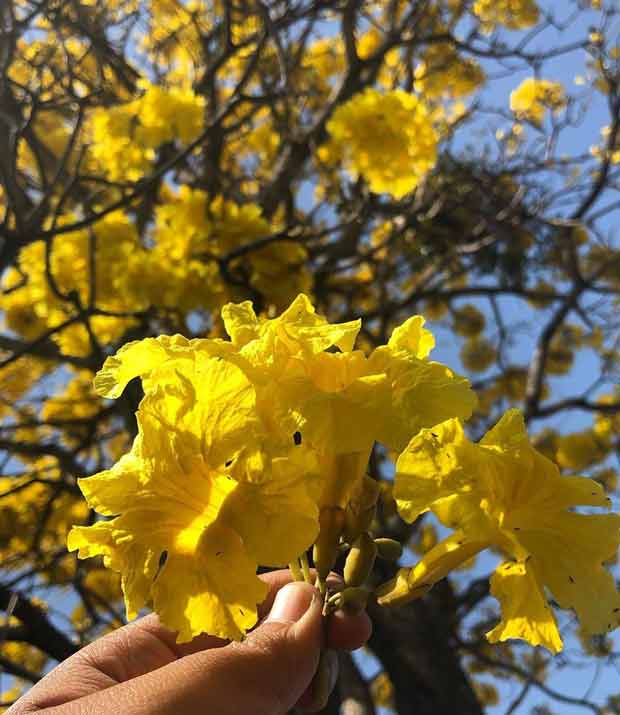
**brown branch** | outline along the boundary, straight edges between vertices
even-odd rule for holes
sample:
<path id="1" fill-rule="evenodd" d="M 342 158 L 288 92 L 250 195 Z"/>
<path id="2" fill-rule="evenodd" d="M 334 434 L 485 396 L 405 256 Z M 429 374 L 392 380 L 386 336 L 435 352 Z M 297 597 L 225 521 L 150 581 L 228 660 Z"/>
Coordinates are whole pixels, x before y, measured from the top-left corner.
<path id="1" fill-rule="evenodd" d="M 21 594 L 0 584 L 0 609 L 7 611 L 10 607 L 13 615 L 20 620 L 26 630 L 23 639 L 41 650 L 55 660 L 62 661 L 77 652 L 78 648 L 68 637 L 54 626 L 45 612 Z"/>

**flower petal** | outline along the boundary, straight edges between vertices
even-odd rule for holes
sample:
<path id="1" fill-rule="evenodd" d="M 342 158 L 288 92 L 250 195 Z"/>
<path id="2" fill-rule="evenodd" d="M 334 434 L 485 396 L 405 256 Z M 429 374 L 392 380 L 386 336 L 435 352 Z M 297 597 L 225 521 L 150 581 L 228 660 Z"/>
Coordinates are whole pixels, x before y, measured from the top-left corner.
<path id="1" fill-rule="evenodd" d="M 123 529 L 118 529 L 118 519 L 107 522 L 99 522 L 89 527 L 74 527 L 68 535 L 68 551 L 78 550 L 78 558 L 87 558 L 95 556 L 103 556 L 104 566 L 122 574 L 122 586 L 128 619 L 134 619 L 148 600 L 152 583 L 158 568 L 161 553 L 141 544 L 130 538 Z"/>
<path id="2" fill-rule="evenodd" d="M 234 492 L 223 507 L 222 520 L 233 527 L 242 538 L 246 549 L 259 564 L 273 566 L 285 566 L 311 546 L 318 534 L 318 491 L 320 487 L 320 477 L 317 464 L 312 452 L 301 446 L 292 448 L 300 453 L 298 457 L 277 457 L 273 459 L 256 457 L 252 468 L 232 472 L 238 483 Z"/>
<path id="3" fill-rule="evenodd" d="M 538 579 L 532 566 L 527 563 L 508 562 L 499 566 L 491 578 L 491 594 L 501 602 L 502 620 L 497 626 L 485 635 L 491 644 L 513 638 L 522 639 L 534 646 L 542 645 L 555 654 L 562 650 L 563 645 L 554 614 L 544 594 L 544 586 Z"/>
<path id="4" fill-rule="evenodd" d="M 426 358 L 435 346 L 435 339 L 431 332 L 423 327 L 426 321 L 422 316 L 417 315 L 411 317 L 399 326 L 394 329 L 388 343 L 388 347 L 393 351 L 403 351 L 420 359 Z"/>
<path id="5" fill-rule="evenodd" d="M 257 577 L 255 564 L 245 553 L 241 540 L 233 530 L 218 524 L 213 524 L 204 532 L 199 549 L 195 555 L 173 553 L 169 555 L 152 587 L 154 608 L 166 626 L 178 632 L 177 642 L 186 642 L 203 632 L 222 638 L 240 640 L 257 621 L 257 604 L 264 600 L 268 591 L 267 585 Z"/>
<path id="6" fill-rule="evenodd" d="M 429 429 L 422 429 L 418 435 L 413 437 L 397 460 L 394 493 L 400 515 L 410 524 L 423 513 L 429 510 L 435 501 L 452 495 L 471 481 L 471 471 L 465 468 L 470 465 L 474 468 L 476 455 L 458 420 L 450 419 Z"/>
<path id="7" fill-rule="evenodd" d="M 130 342 L 125 345 L 113 356 L 107 358 L 103 366 L 95 377 L 94 382 L 96 392 L 104 397 L 115 398 L 120 396 L 128 382 L 138 376 L 143 377 L 167 360 L 175 356 L 190 356 L 190 340 L 180 335 L 173 336 L 163 336 Z"/>

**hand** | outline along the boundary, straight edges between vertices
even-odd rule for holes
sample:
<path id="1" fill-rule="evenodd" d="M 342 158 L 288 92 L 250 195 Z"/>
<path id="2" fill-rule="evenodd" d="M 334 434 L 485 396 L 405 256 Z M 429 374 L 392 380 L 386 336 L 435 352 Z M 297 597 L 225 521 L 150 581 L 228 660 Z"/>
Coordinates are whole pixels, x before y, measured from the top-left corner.
<path id="1" fill-rule="evenodd" d="M 7 715 L 216 715 L 283 715 L 296 706 L 310 711 L 317 706 L 310 688 L 322 648 L 350 650 L 361 646 L 370 635 L 370 622 L 366 614 L 350 615 L 338 612 L 329 618 L 326 634 L 318 591 L 307 583 L 290 583 L 289 571 L 277 571 L 261 576 L 270 586 L 269 596 L 259 609 L 259 615 L 264 618 L 243 643 L 231 643 L 207 636 L 200 636 L 188 644 L 176 645 L 175 634 L 162 626 L 155 615 L 144 617 L 94 642 L 58 666 L 11 708 Z M 332 657 L 333 669 L 332 688 L 335 681 L 337 660 Z"/>

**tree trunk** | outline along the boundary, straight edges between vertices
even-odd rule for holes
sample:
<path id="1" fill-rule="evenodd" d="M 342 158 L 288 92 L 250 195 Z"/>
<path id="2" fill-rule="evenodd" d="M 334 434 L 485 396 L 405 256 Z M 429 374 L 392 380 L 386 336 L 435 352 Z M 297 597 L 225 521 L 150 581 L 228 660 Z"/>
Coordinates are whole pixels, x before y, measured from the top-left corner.
<path id="1" fill-rule="evenodd" d="M 453 600 L 450 586 L 444 582 L 435 587 L 424 599 L 413 602 L 404 607 L 391 609 L 372 606 L 370 612 L 373 623 L 373 634 L 369 642 L 371 649 L 382 663 L 394 686 L 394 698 L 398 715 L 483 715 L 484 711 L 475 694 L 464 670 L 452 638 L 454 609 L 449 602 Z"/>

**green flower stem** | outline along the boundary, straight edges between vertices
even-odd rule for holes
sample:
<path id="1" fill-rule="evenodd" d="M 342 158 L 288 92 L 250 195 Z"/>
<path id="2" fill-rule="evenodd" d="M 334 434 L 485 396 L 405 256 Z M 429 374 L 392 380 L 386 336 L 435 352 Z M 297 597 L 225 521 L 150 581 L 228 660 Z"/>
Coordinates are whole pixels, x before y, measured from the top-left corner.
<path id="1" fill-rule="evenodd" d="M 315 585 L 319 590 L 320 594 L 325 598 L 327 593 L 327 584 L 325 579 L 323 579 L 317 572 L 317 576 Z"/>
<path id="2" fill-rule="evenodd" d="M 305 551 L 299 558 L 300 563 L 303 574 L 303 579 L 308 583 L 312 583 L 312 579 L 309 566 L 307 554 Z"/>
<path id="3" fill-rule="evenodd" d="M 290 562 L 288 566 L 294 581 L 303 581 L 304 579 L 303 575 L 300 569 L 298 564 L 294 561 Z"/>

